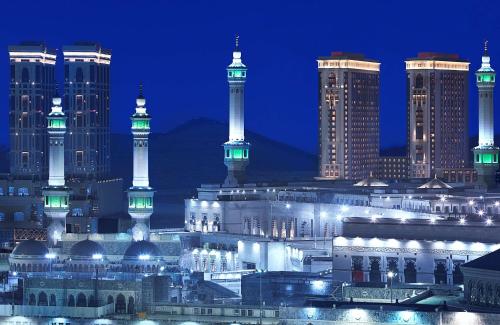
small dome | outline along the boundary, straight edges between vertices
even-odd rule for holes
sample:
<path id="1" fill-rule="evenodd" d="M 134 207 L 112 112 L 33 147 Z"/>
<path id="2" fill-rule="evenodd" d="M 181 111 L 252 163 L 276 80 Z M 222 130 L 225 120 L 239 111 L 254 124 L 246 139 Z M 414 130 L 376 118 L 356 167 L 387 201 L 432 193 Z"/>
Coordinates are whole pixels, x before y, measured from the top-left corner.
<path id="1" fill-rule="evenodd" d="M 124 255 L 124 259 L 140 259 L 140 256 L 158 257 L 161 255 L 159 250 L 157 246 L 153 243 L 145 240 L 140 240 L 142 241 L 137 241 L 132 243 L 127 249 Z"/>
<path id="2" fill-rule="evenodd" d="M 18 256 L 36 256 L 45 257 L 45 255 L 50 252 L 49 251 L 45 244 L 43 242 L 30 239 L 31 240 L 22 241 L 16 246 L 12 252 L 12 255 L 17 257 Z"/>
<path id="3" fill-rule="evenodd" d="M 70 255 L 73 257 L 79 257 L 92 258 L 92 256 L 96 254 L 105 255 L 105 251 L 103 247 L 98 243 L 94 241 L 87 239 L 82 241 L 81 241 L 73 245 L 70 250 Z"/>

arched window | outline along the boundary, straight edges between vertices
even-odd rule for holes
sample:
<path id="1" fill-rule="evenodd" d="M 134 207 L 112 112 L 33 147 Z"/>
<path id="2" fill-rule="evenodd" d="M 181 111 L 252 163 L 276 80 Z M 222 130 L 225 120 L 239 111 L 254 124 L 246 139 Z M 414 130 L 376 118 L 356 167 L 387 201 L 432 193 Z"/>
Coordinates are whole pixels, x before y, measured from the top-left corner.
<path id="1" fill-rule="evenodd" d="M 134 298 L 131 295 L 128 300 L 128 304 L 127 311 L 128 314 L 134 314 L 135 312 Z"/>
<path id="2" fill-rule="evenodd" d="M 29 305 L 36 305 L 36 299 L 35 294 L 31 293 L 29 296 Z"/>
<path id="3" fill-rule="evenodd" d="M 113 296 L 109 295 L 107 299 L 107 304 L 112 304 L 114 303 L 114 299 Z"/>
<path id="4" fill-rule="evenodd" d="M 126 313 L 126 304 L 125 297 L 123 294 L 119 294 L 116 299 L 115 309 L 115 313 L 119 314 L 123 314 Z"/>
<path id="5" fill-rule="evenodd" d="M 79 293 L 77 296 L 76 307 L 87 307 L 87 301 L 86 297 L 83 293 Z"/>
<path id="6" fill-rule="evenodd" d="M 73 295 L 69 295 L 68 300 L 68 306 L 73 307 L 75 306 L 75 299 Z"/>
<path id="7" fill-rule="evenodd" d="M 47 294 L 43 291 L 39 293 L 38 298 L 38 305 L 41 306 L 48 306 L 48 303 Z"/>
<path id="8" fill-rule="evenodd" d="M 51 294 L 50 296 L 49 305 L 52 306 L 56 306 L 56 298 L 55 294 Z"/>
<path id="9" fill-rule="evenodd" d="M 75 75 L 76 82 L 83 82 L 83 72 L 82 68 L 78 67 L 76 71 L 76 77 Z"/>
<path id="10" fill-rule="evenodd" d="M 97 307 L 97 303 L 95 298 L 94 295 L 90 295 L 89 297 L 88 306 L 91 307 Z"/>
<path id="11" fill-rule="evenodd" d="M 29 72 L 27 68 L 23 68 L 22 71 L 21 78 L 21 82 L 26 83 L 30 82 L 29 81 Z"/>
<path id="12" fill-rule="evenodd" d="M 421 74 L 418 74 L 415 79 L 415 88 L 418 89 L 424 88 L 423 87 L 424 82 L 423 77 Z"/>

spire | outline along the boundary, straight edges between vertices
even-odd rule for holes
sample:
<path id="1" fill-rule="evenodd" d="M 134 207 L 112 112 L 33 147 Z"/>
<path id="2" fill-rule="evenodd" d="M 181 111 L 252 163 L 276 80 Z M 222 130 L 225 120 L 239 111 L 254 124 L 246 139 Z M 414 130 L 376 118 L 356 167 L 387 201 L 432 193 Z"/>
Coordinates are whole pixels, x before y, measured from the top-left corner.
<path id="1" fill-rule="evenodd" d="M 484 51 L 483 56 L 488 56 L 488 40 L 485 40 L 484 45 Z"/>
<path id="2" fill-rule="evenodd" d="M 141 81 L 139 84 L 139 94 L 137 98 L 144 98 L 143 93 L 143 84 Z"/>
<path id="3" fill-rule="evenodd" d="M 235 39 L 235 51 L 239 51 L 239 36 L 240 35 L 236 34 Z"/>
<path id="4" fill-rule="evenodd" d="M 145 103 L 146 105 L 146 100 L 143 94 L 143 86 L 142 81 L 139 85 L 139 94 L 136 100 L 136 114 L 145 114 L 146 112 Z"/>

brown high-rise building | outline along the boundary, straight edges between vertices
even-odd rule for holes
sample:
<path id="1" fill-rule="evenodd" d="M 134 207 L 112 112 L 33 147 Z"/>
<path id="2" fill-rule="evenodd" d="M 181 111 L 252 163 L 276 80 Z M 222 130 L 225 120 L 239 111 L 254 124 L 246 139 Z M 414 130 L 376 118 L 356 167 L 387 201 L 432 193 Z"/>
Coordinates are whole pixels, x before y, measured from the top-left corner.
<path id="1" fill-rule="evenodd" d="M 417 178 L 430 178 L 436 174 L 441 175 L 443 170 L 462 169 L 468 165 L 469 150 L 468 143 L 468 77 L 469 63 L 455 55 L 435 53 L 419 53 L 417 58 L 406 59 L 407 85 L 407 135 L 410 170 L 410 177 Z"/>
<path id="2" fill-rule="evenodd" d="M 366 58 L 362 55 L 334 51 L 330 57 L 321 57 L 317 60 L 319 73 L 319 178 L 336 179 L 361 179 L 369 177 L 371 172 L 377 173 L 379 152 L 379 79 L 380 63 Z"/>

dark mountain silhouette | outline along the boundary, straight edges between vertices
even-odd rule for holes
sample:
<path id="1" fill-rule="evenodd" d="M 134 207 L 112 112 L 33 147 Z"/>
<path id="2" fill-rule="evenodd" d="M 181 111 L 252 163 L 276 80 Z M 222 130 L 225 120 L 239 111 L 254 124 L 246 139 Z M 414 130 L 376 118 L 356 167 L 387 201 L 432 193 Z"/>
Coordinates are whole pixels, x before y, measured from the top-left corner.
<path id="1" fill-rule="evenodd" d="M 223 151 L 222 144 L 227 140 L 228 130 L 228 125 L 217 121 L 202 118 L 189 121 L 166 133 L 152 133 L 150 137 L 149 152 L 149 161 L 151 186 L 159 190 L 186 189 L 192 190 L 201 184 L 208 183 L 223 183 L 226 173 L 226 168 L 223 163 Z M 285 181 L 309 179 L 315 176 L 317 165 L 316 156 L 293 147 L 270 139 L 247 130 L 246 139 L 251 143 L 250 162 L 247 172 L 249 182 L 272 181 Z M 113 134 L 112 139 L 112 166 L 113 176 L 124 177 L 124 184 L 130 184 L 132 171 L 132 136 L 128 134 Z"/>

